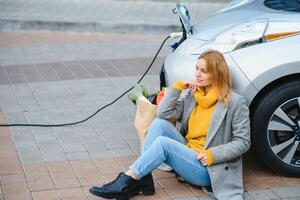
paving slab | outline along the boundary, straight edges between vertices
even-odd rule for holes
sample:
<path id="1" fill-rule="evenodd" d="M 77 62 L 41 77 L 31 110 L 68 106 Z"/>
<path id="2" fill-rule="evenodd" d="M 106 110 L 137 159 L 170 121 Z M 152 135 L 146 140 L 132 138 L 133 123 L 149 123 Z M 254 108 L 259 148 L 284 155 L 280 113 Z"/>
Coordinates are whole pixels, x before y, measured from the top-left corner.
<path id="1" fill-rule="evenodd" d="M 251 199 L 260 200 L 271 199 L 278 200 L 280 199 L 279 196 L 276 195 L 272 190 L 268 189 L 262 189 L 264 190 L 250 191 L 248 192 L 249 196 L 253 198 Z"/>
<path id="2" fill-rule="evenodd" d="M 70 122 L 83 119 L 116 97 L 137 81 L 158 47 L 162 35 L 145 35 L 89 33 L 68 33 L 44 31 L 38 32 L 0 33 L 0 47 L 5 55 L 11 55 L 11 62 L 0 60 L 0 68 L 5 76 L 0 76 L 0 123 L 24 122 L 39 123 L 55 123 Z M 49 128 L 33 127 L 22 127 L 0 128 L 0 185 L 2 185 L 2 195 L 5 200 L 10 199 L 95 199 L 87 190 L 93 185 L 99 185 L 114 179 L 120 171 L 125 171 L 140 154 L 140 143 L 134 127 L 135 106 L 125 96 L 112 106 L 107 108 L 86 122 L 75 126 Z M 264 166 L 257 158 L 256 153 L 250 152 L 244 156 L 244 167 L 245 199 L 299 199 L 300 193 L 300 179 L 284 177 L 274 173 Z M 185 184 L 178 183 L 173 174 L 156 170 L 153 172 L 157 194 L 150 198 L 161 199 L 212 199 L 200 190 Z M 64 53 L 68 51 L 60 47 L 66 44 L 80 45 L 80 47 L 72 48 L 77 55 L 76 49 L 84 48 L 92 54 L 93 50 L 106 48 L 110 51 L 116 47 L 115 56 L 91 57 L 87 54 L 81 57 L 74 56 L 64 60 L 59 57 L 44 58 L 41 63 L 38 59 L 24 59 L 29 55 L 33 58 L 41 52 L 45 55 L 55 52 Z M 157 92 L 159 85 L 158 74 L 163 61 L 163 56 L 168 53 L 167 48 L 142 83 L 152 92 Z M 145 44 L 149 45 L 146 53 L 139 50 Z M 11 47 L 22 50 L 15 51 L 16 56 L 10 51 Z M 143 195 L 138 195 L 135 199 L 144 199 Z"/>
<path id="3" fill-rule="evenodd" d="M 275 187 L 271 189 L 274 193 L 278 195 L 279 198 L 299 198 L 300 196 L 299 192 L 300 188 L 300 186 L 298 185 L 290 185 L 292 186 L 282 187 Z"/>

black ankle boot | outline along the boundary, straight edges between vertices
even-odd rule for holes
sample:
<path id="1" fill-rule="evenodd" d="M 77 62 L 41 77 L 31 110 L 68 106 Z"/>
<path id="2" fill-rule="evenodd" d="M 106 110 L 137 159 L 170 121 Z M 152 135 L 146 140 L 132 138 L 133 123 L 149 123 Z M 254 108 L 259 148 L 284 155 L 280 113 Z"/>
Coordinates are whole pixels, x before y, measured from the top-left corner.
<path id="1" fill-rule="evenodd" d="M 121 172 L 115 180 L 100 187 L 95 187 L 90 188 L 89 192 L 97 196 L 110 199 L 115 198 L 118 200 L 128 200 L 129 198 L 138 194 L 142 191 L 144 195 L 151 195 L 155 193 L 153 181 L 151 173 L 145 176 L 141 179 L 137 181 L 129 176 L 128 176 L 122 172 Z"/>
<path id="2" fill-rule="evenodd" d="M 154 184 L 153 179 L 151 173 L 149 173 L 149 174 L 143 177 L 134 184 L 130 189 L 130 197 L 132 197 L 138 194 L 142 191 L 143 195 L 153 195 L 155 192 Z"/>

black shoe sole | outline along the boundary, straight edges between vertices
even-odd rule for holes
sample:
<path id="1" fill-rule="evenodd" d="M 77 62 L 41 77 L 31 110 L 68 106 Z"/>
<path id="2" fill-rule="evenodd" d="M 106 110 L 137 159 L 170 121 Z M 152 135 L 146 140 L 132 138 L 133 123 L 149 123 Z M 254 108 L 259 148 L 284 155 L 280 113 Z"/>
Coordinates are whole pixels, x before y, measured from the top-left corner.
<path id="1" fill-rule="evenodd" d="M 89 188 L 89 192 L 94 195 L 100 197 L 108 199 L 117 199 L 115 198 L 122 200 L 126 200 L 126 198 L 129 199 L 129 198 L 128 194 L 121 195 L 119 194 L 107 194 L 95 191 L 96 190 L 90 189 Z"/>
<path id="2" fill-rule="evenodd" d="M 130 196 L 131 197 L 138 195 L 141 191 L 142 193 L 142 194 L 146 196 L 150 195 L 154 195 L 155 193 L 155 192 L 154 188 L 150 188 L 152 189 L 140 189 L 133 191 L 131 191 Z"/>
<path id="3" fill-rule="evenodd" d="M 130 193 L 126 194 L 110 194 L 100 193 L 91 189 L 89 191 L 90 193 L 99 197 L 110 199 L 125 200 L 129 200 L 129 198 L 138 195 L 141 191 L 142 193 L 142 194 L 146 196 L 155 194 L 155 190 L 151 188 L 152 189 L 139 189 L 135 191 L 131 191 Z"/>

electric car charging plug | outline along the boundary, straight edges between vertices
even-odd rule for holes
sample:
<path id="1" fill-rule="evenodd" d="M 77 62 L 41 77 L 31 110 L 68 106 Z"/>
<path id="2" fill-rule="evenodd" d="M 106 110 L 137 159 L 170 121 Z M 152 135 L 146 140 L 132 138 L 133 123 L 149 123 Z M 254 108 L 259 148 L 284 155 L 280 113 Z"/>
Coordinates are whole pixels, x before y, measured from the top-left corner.
<path id="1" fill-rule="evenodd" d="M 169 34 L 170 38 L 176 38 L 180 37 L 181 39 L 178 41 L 171 45 L 170 46 L 173 50 L 173 51 L 186 39 L 184 38 L 183 37 L 183 32 L 174 32 L 170 34 L 170 36 Z"/>
<path id="2" fill-rule="evenodd" d="M 170 37 L 173 38 L 183 37 L 183 32 L 174 32 L 170 34 Z"/>

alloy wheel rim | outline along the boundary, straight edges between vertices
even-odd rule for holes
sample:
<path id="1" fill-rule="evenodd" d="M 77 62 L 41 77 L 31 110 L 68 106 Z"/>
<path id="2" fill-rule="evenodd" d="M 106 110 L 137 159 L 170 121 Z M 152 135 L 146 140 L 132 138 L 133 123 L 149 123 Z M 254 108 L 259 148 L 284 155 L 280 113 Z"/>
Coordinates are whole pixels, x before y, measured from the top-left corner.
<path id="1" fill-rule="evenodd" d="M 269 121 L 267 130 L 267 134 L 268 142 L 273 153 L 283 162 L 291 166 L 300 168 L 300 108 L 300 97 L 296 97 L 285 102 L 278 107 L 272 115 Z"/>

